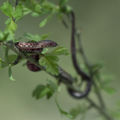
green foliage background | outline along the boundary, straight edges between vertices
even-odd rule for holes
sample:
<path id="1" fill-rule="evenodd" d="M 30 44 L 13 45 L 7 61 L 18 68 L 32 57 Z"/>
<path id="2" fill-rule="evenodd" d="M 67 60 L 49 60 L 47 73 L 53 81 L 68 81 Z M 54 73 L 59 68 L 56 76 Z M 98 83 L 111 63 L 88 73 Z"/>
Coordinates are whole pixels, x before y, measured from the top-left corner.
<path id="1" fill-rule="evenodd" d="M 120 84 L 119 80 L 120 74 L 119 76 L 120 58 L 119 53 L 120 39 L 119 41 L 120 15 L 119 13 L 120 9 L 120 1 L 118 0 L 111 1 L 109 0 L 70 0 L 70 4 L 75 11 L 77 19 L 77 26 L 82 32 L 82 38 L 85 51 L 89 58 L 92 63 L 97 62 L 104 63 L 104 68 L 102 70 L 104 73 L 113 75 L 113 80 L 111 84 L 118 92 L 113 95 L 109 95 L 103 92 L 103 96 L 107 105 L 111 110 L 116 109 L 116 105 L 120 98 L 119 93 L 120 92 L 119 85 Z M 21 64 L 14 67 L 13 70 L 14 77 L 16 80 L 16 82 L 12 82 L 8 79 L 7 69 L 3 69 L 0 73 L 0 119 L 3 120 L 33 120 L 57 120 L 68 119 L 61 116 L 55 104 L 53 99 L 47 100 L 45 98 L 37 101 L 36 99 L 32 98 L 32 91 L 38 84 L 42 83 L 46 83 L 46 78 L 53 79 L 44 72 L 38 73 L 33 73 L 29 71 L 24 66 L 23 68 Z M 61 46 L 67 47 L 69 50 L 70 38 L 70 29 L 69 31 L 62 26 L 60 21 L 55 18 L 50 20 L 47 25 L 47 26 L 41 29 L 38 25 L 42 18 L 32 18 L 31 16 L 27 16 L 19 22 L 18 27 L 17 35 L 18 37 L 27 32 L 35 34 L 40 34 L 49 33 L 49 39 L 55 40 Z M 62 86 L 63 89 L 58 98 L 61 105 L 65 110 L 67 110 L 76 105 L 83 102 L 82 100 L 74 100 L 67 94 L 66 89 Z M 65 57 L 61 57 L 60 62 L 59 62 L 64 68 L 75 76 L 76 75 L 73 69 L 72 63 L 70 59 L 70 55 Z M 98 114 L 93 109 L 89 111 L 86 119 L 92 120 L 94 119 L 101 120 Z M 7 18 L 0 12 L 0 29 L 4 27 L 4 22 Z M 4 0 L 1 0 L 0 3 L 1 5 Z M 78 116 L 77 120 L 81 119 Z"/>

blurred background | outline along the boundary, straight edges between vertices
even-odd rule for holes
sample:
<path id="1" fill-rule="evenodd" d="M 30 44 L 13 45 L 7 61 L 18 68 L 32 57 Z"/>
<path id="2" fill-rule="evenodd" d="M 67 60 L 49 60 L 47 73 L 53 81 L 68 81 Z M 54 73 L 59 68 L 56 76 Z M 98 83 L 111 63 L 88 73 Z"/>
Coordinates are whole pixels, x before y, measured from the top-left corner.
<path id="1" fill-rule="evenodd" d="M 103 71 L 107 74 L 114 75 L 112 85 L 118 91 L 113 95 L 109 95 L 103 92 L 103 97 L 108 108 L 111 109 L 115 109 L 116 103 L 120 98 L 120 81 L 119 79 L 120 75 L 119 71 L 120 63 L 120 58 L 119 54 L 120 48 L 120 0 L 69 0 L 69 3 L 73 8 L 76 14 L 77 26 L 82 32 L 82 40 L 85 51 L 90 62 L 93 63 L 102 62 L 104 65 Z M 49 100 L 43 99 L 37 101 L 36 99 L 32 98 L 32 91 L 38 84 L 42 84 L 46 83 L 46 79 L 50 79 L 55 80 L 44 72 L 33 73 L 35 72 L 30 72 L 27 68 L 22 66 L 22 63 L 13 68 L 13 75 L 17 82 L 11 82 L 8 77 L 7 68 L 0 71 L 0 120 L 59 120 L 67 120 L 67 118 L 61 116 L 56 106 L 53 98 Z M 37 27 L 41 19 L 37 18 L 32 18 L 31 16 L 27 16 L 23 18 L 25 19 L 20 20 L 18 24 L 18 29 L 16 33 L 17 37 L 19 37 L 26 32 L 29 32 L 34 34 L 38 34 L 49 33 L 49 39 L 55 40 L 59 45 L 66 47 L 70 50 L 70 30 L 65 29 L 61 22 L 55 18 L 50 21 L 49 22 L 46 27 L 42 28 Z M 59 102 L 63 108 L 67 111 L 72 107 L 82 102 L 84 100 L 76 100 L 70 97 L 67 92 L 64 86 L 62 86 L 62 90 L 59 96 Z M 73 68 L 71 60 L 71 56 L 67 56 L 60 59 L 60 65 L 74 76 L 77 75 L 76 74 Z M 88 112 L 85 120 L 101 120 L 99 114 L 93 109 Z M 7 18 L 0 12 L 0 29 L 4 29 L 4 22 Z M 0 3 L 1 4 L 4 0 L 1 0 Z M 76 120 L 80 120 L 79 116 Z"/>

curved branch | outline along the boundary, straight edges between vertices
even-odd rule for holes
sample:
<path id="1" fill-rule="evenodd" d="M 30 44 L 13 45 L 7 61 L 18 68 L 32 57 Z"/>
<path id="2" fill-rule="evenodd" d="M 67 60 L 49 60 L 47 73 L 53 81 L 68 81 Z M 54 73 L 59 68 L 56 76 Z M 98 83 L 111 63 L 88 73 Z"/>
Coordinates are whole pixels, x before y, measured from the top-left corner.
<path id="1" fill-rule="evenodd" d="M 101 105 L 101 107 L 105 109 L 106 107 L 104 102 L 100 91 L 96 83 L 95 82 L 94 78 L 93 80 L 93 75 L 91 65 L 88 60 L 87 58 L 84 50 L 81 42 L 81 37 L 80 39 L 81 35 L 80 37 L 81 34 L 80 33 L 76 33 L 77 39 L 78 37 L 79 51 L 80 53 L 83 59 L 83 60 L 89 71 L 91 79 L 92 79 L 93 85 L 95 89 L 95 92 Z"/>
<path id="2" fill-rule="evenodd" d="M 71 33 L 72 31 L 71 36 L 71 47 L 72 61 L 75 69 L 79 76 L 80 75 L 82 78 L 83 81 L 84 79 L 87 83 L 85 90 L 82 92 L 74 90 L 76 89 L 68 88 L 68 91 L 72 97 L 73 96 L 75 98 L 79 99 L 83 98 L 87 96 L 91 90 L 92 82 L 91 78 L 84 72 L 82 71 L 78 63 L 77 58 L 77 54 L 76 56 L 77 50 L 76 52 L 75 37 L 76 30 L 75 27 L 75 15 L 73 11 L 71 13 L 71 19 L 72 29 Z"/>
<path id="3" fill-rule="evenodd" d="M 71 36 L 71 48 L 72 60 L 74 67 L 77 73 L 85 80 L 90 80 L 90 77 L 82 71 L 79 65 L 78 65 L 76 53 L 78 53 L 76 51 L 75 38 L 76 29 L 75 28 L 75 15 L 73 11 L 71 13 L 72 21 L 71 19 L 72 25 L 72 29 L 71 33 L 72 31 Z"/>

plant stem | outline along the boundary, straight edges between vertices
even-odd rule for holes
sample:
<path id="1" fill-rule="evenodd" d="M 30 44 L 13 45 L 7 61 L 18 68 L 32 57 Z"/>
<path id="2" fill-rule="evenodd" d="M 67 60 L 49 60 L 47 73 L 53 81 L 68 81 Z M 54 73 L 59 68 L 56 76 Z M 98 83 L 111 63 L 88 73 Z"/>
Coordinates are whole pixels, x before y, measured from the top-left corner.
<path id="1" fill-rule="evenodd" d="M 93 107 L 103 116 L 106 120 L 113 120 L 113 118 L 112 117 L 107 114 L 109 113 L 106 113 L 106 110 L 100 107 L 94 102 L 89 98 L 87 97 L 86 99 L 92 106 Z"/>
<path id="2" fill-rule="evenodd" d="M 89 73 L 91 77 L 95 90 L 96 96 L 97 96 L 102 108 L 105 109 L 106 107 L 105 108 L 105 103 L 104 102 L 100 91 L 97 85 L 96 84 L 94 79 L 93 78 L 94 74 L 93 76 L 92 69 L 90 63 L 89 63 L 84 51 L 81 40 L 80 35 L 80 33 L 76 33 L 78 39 L 79 47 L 79 51 L 82 56 L 83 59 L 85 64 L 87 67 L 89 71 Z"/>

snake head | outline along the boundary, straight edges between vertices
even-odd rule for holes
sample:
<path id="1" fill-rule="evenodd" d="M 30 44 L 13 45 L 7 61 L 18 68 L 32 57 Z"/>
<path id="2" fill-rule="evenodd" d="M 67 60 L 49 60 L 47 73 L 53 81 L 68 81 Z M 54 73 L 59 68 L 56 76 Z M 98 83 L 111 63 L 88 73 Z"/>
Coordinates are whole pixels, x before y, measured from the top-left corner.
<path id="1" fill-rule="evenodd" d="M 51 40 L 43 40 L 39 42 L 42 46 L 43 48 L 48 47 L 56 47 L 58 44 L 55 42 Z"/>

